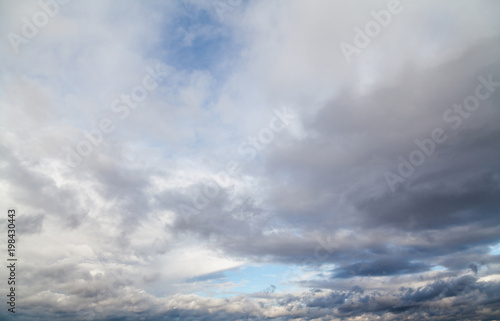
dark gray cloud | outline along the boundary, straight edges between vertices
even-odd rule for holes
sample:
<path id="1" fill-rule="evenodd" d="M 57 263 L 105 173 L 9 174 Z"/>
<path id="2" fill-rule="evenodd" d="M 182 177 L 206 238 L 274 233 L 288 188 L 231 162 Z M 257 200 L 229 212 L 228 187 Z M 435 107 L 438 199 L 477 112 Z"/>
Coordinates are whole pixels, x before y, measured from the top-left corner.
<path id="1" fill-rule="evenodd" d="M 199 276 L 185 280 L 188 282 L 193 282 L 204 281 L 213 280 L 222 279 L 226 277 L 224 273 L 225 272 L 214 272 L 216 273 L 211 273 Z"/>
<path id="2" fill-rule="evenodd" d="M 44 218 L 45 216 L 42 214 L 36 214 L 32 215 L 23 215 L 19 218 L 18 223 L 19 221 L 19 227 L 18 231 L 20 234 L 24 234 L 39 233 L 42 231 Z"/>
<path id="3" fill-rule="evenodd" d="M 255 216 L 235 225 L 230 224 L 234 209 L 207 208 L 205 217 L 199 217 L 201 224 L 182 225 L 182 229 L 207 236 L 212 233 L 227 236 L 227 241 L 218 244 L 244 256 L 254 253 L 271 256 L 300 258 L 301 254 L 312 253 L 317 243 L 307 241 L 318 231 L 327 236 L 343 228 L 352 229 L 357 234 L 379 237 L 370 240 L 369 253 L 389 254 L 383 248 L 391 243 L 389 235 L 394 234 L 404 239 L 401 229 L 417 239 L 414 245 L 398 247 L 409 256 L 419 252 L 418 258 L 463 250 L 467 247 L 492 245 L 499 241 L 495 231 L 487 228 L 495 226 L 500 205 L 498 197 L 500 168 L 498 113 L 498 95 L 495 91 L 489 100 L 481 102 L 481 107 L 455 131 L 442 118 L 443 112 L 472 93 L 478 82 L 477 77 L 491 75 L 493 79 L 500 79 L 500 74 L 494 53 L 499 53 L 497 38 L 485 40 L 447 64 L 425 71 L 403 70 L 397 78 L 399 82 L 363 97 L 355 98 L 344 94 L 341 98 L 324 106 L 309 122 L 306 131 L 316 132 L 319 136 L 309 143 L 300 143 L 287 150 L 273 149 L 266 154 L 266 174 L 278 181 L 287 176 L 288 183 L 269 186 L 268 203 L 273 209 L 258 215 L 265 216 L 272 214 L 272 219 L 261 221 Z M 395 194 L 391 192 L 383 176 L 386 170 L 397 171 L 398 154 L 407 156 L 416 146 L 414 140 L 428 138 L 435 127 L 445 128 L 449 139 L 436 147 L 436 152 L 427 158 L 406 181 L 398 185 Z M 367 245 L 357 240 L 334 245 L 335 251 L 329 254 L 337 260 L 341 253 L 351 258 L 350 253 Z M 301 231 L 300 235 L 285 235 L 278 233 L 256 237 L 259 233 L 248 233 L 248 229 L 255 224 L 263 229 L 295 228 Z M 467 234 L 455 235 L 451 232 L 455 227 L 469 230 Z M 255 215 L 262 210 L 252 208 Z M 390 255 L 405 255 L 399 251 Z M 263 185 L 271 181 L 262 179 Z M 253 247 L 243 246 L 251 242 Z M 226 200 L 226 194 L 219 198 Z"/>
<path id="4" fill-rule="evenodd" d="M 406 274 L 417 273 L 430 270 L 430 266 L 420 263 L 415 263 L 401 260 L 393 257 L 385 258 L 382 257 L 374 261 L 356 263 L 333 270 L 333 278 L 348 278 L 358 276 L 384 276 L 402 274 Z"/>

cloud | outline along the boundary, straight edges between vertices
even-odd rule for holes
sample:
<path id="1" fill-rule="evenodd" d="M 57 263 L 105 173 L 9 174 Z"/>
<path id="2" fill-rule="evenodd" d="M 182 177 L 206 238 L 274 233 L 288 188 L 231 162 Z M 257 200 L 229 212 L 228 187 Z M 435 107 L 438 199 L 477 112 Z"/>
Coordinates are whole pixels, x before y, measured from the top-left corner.
<path id="1" fill-rule="evenodd" d="M 19 224 L 20 228 L 18 229 L 19 233 L 24 234 L 39 233 L 42 231 L 43 225 L 44 215 L 42 214 L 36 214 L 32 215 L 22 216 L 19 221 Z"/>
<path id="2" fill-rule="evenodd" d="M 369 262 L 356 263 L 334 270 L 334 278 L 347 278 L 355 276 L 380 276 L 400 274 L 405 274 L 416 273 L 429 270 L 429 266 L 421 263 L 415 263 L 398 260 L 394 258 L 386 259 L 382 258 L 375 261 Z"/>
<path id="3" fill-rule="evenodd" d="M 500 174 L 499 133 L 499 4 L 489 0 L 472 3 L 401 1 L 402 10 L 347 63 L 339 44 L 355 42 L 356 32 L 389 6 L 387 1 L 337 3 L 293 1 L 172 1 L 87 3 L 75 0 L 63 5 L 16 54 L 6 36 L 0 49 L 0 188 L 5 204 L 18 208 L 17 228 L 21 277 L 19 281 L 19 317 L 28 320 L 166 320 L 273 320 L 493 319 L 499 307 L 499 257 L 490 250 L 500 242 L 498 221 Z M 0 2 L 0 32 L 23 34 L 23 25 L 42 9 L 41 2 Z M 105 118 L 115 125 L 76 167 L 67 165 L 68 148 L 76 149 Z M 138 105 L 125 103 L 149 73 L 148 67 L 166 72 Z M 268 143 L 252 147 L 252 158 L 240 150 L 252 146 L 252 139 L 266 140 L 277 111 L 287 109 L 294 117 L 282 131 L 273 131 Z M 244 268 L 259 263 L 258 273 Z M 275 274 L 274 265 L 290 267 Z M 257 282 L 266 274 L 266 285 Z M 387 181 L 389 171 L 397 180 Z M 10 318 L 2 309 L 0 319 Z M 232 172 L 222 183 L 223 173 Z"/>

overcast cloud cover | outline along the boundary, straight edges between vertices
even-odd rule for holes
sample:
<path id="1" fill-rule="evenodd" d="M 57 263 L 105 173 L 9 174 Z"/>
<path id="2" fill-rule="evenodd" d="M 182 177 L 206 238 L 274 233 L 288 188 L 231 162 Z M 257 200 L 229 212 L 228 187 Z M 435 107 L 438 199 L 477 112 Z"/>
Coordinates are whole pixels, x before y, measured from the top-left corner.
<path id="1" fill-rule="evenodd" d="M 26 1 L 0 0 L 0 185 L 2 216 L 0 247 L 7 249 L 7 208 L 17 207 L 17 314 L 8 313 L 5 299 L 0 304 L 0 320 L 10 320 L 500 320 L 500 5 L 499 1 L 257 1 L 232 0 L 132 1 Z M 1 294 L 6 299 L 8 269 L 0 269 Z"/>

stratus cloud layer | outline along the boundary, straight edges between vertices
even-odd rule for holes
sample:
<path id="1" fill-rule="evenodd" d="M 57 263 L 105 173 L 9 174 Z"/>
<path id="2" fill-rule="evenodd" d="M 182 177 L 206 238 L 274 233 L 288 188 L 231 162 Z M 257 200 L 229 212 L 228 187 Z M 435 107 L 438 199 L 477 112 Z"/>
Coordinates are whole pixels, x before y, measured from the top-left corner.
<path id="1" fill-rule="evenodd" d="M 118 319 L 177 320 L 276 320 L 493 319 L 500 308 L 500 258 L 490 250 L 500 242 L 499 208 L 500 176 L 500 127 L 499 4 L 491 1 L 463 2 L 401 1 L 402 11 L 348 64 L 340 47 L 341 42 L 353 43 L 357 27 L 362 29 L 373 17 L 371 12 L 388 8 L 388 2 L 271 1 L 169 2 L 106 1 L 92 4 L 75 0 L 63 5 L 39 32 L 15 53 L 7 36 L 11 32 L 22 34 L 23 16 L 29 19 L 42 8 L 37 1 L 0 3 L 1 54 L 0 127 L 0 188 L 6 205 L 19 208 L 19 253 L 23 274 L 19 287 L 19 318 L 30 320 L 107 320 Z M 267 291 L 229 296 L 237 286 L 226 274 L 251 264 L 285 264 L 291 268 Z M 141 85 L 149 67 L 166 72 L 157 85 L 126 117 L 112 109 L 113 102 Z M 67 148 L 75 148 L 106 117 L 115 126 L 76 168 L 66 164 Z M 391 187 L 384 174 L 398 172 L 402 158 L 408 161 L 420 142 L 429 141 L 437 128 L 445 136 L 413 171 Z M 224 170 L 230 175 L 216 195 L 186 218 L 179 205 L 192 206 Z M 263 134 L 278 110 L 285 108 L 294 116 L 282 131 Z M 472 111 L 455 105 L 466 103 L 482 83 L 480 94 L 490 93 Z M 292 283 L 297 292 L 280 291 Z M 5 309 L 0 309 L 1 318 L 9 318 Z M 259 147 L 252 147 L 252 139 L 260 140 Z M 206 293 L 224 293 L 221 298 Z"/>

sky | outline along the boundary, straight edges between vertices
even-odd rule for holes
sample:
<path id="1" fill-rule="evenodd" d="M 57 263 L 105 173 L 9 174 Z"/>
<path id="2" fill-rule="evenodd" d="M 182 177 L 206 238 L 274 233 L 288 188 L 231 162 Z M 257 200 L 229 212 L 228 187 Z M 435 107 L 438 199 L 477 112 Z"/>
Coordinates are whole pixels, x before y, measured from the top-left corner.
<path id="1" fill-rule="evenodd" d="M 143 320 L 273 320 L 277 321 L 380 320 L 499 320 L 500 314 L 500 99 L 500 2 L 491 0 L 463 1 L 435 1 L 177 0 L 165 1 L 1 0 L 0 9 L 0 187 L 2 219 L 0 243 L 3 265 L 8 265 L 8 209 L 15 209 L 16 274 L 14 314 L 6 300 L 0 304 L 0 320 L 85 320 L 108 321 Z M 0 268 L 0 281 L 3 298 L 10 294 L 8 267 Z"/>

